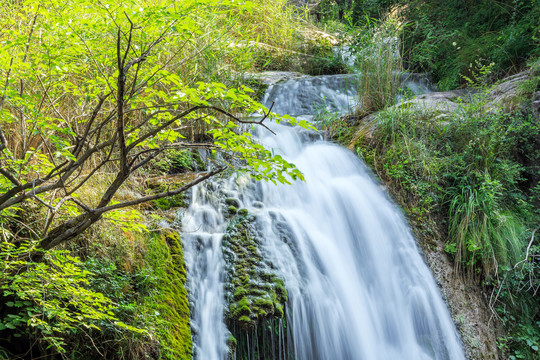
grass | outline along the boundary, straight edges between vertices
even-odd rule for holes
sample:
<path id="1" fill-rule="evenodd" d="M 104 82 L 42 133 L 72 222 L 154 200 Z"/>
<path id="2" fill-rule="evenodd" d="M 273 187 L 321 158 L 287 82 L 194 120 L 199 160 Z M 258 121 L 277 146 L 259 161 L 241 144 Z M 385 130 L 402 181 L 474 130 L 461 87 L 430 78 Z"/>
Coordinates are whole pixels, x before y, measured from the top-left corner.
<path id="1" fill-rule="evenodd" d="M 448 195 L 451 199 L 448 211 L 449 221 L 449 236 L 451 240 L 447 245 L 447 251 L 455 256 L 456 265 L 464 268 L 463 272 L 468 272 L 470 276 L 474 275 L 473 270 L 480 271 L 484 274 L 493 275 L 499 273 L 499 265 L 508 266 L 518 262 L 524 245 L 523 238 L 524 226 L 511 212 L 503 213 L 497 196 L 501 196 L 500 189 L 493 189 L 494 184 L 488 180 L 476 188 L 461 189 L 461 194 L 452 193 Z"/>
<path id="2" fill-rule="evenodd" d="M 463 104 L 461 111 L 446 118 L 438 118 L 436 113 L 399 106 L 383 111 L 377 116 L 375 130 L 370 134 L 362 131 L 356 142 L 357 150 L 376 170 L 379 175 L 399 193 L 409 215 L 420 220 L 428 214 L 435 214 L 445 219 L 445 231 L 448 235 L 447 251 L 453 256 L 457 267 L 477 279 L 497 277 L 498 266 L 512 266 L 522 254 L 524 245 L 523 230 L 527 223 L 522 214 L 527 213 L 531 216 L 530 207 L 521 200 L 527 196 L 519 186 L 524 168 L 515 156 L 517 139 L 528 135 L 520 131 L 522 122 L 529 121 L 520 114 L 508 115 L 498 113 L 486 114 L 481 111 L 483 99 L 469 104 Z"/>
<path id="3" fill-rule="evenodd" d="M 355 40 L 353 48 L 356 54 L 357 61 L 357 65 L 360 75 L 359 93 L 361 102 L 357 115 L 362 116 L 377 111 L 381 110 L 393 104 L 397 91 L 400 85 L 401 77 L 403 71 L 400 52 L 400 44 L 398 36 L 398 28 L 390 20 L 373 25 L 368 25 L 367 30 L 363 31 Z"/>

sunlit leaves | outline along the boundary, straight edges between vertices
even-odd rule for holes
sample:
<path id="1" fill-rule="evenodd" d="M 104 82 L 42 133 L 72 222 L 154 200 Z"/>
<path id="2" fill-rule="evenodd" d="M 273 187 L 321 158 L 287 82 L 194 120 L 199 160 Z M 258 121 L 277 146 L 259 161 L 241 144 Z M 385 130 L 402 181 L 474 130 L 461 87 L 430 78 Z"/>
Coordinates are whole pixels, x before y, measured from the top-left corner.
<path id="1" fill-rule="evenodd" d="M 79 259 L 71 256 L 65 251 L 53 251 L 44 253 L 44 262 L 32 262 L 27 259 L 30 249 L 27 245 L 17 246 L 3 241 L 0 245 L 0 267 L 2 271 L 0 277 L 0 296 L 4 297 L 7 308 L 0 320 L 0 330 L 8 329 L 21 332 L 30 331 L 35 328 L 41 331 L 44 340 L 48 342 L 57 352 L 64 352 L 64 338 L 71 333 L 75 333 L 80 329 L 99 329 L 100 324 L 104 322 L 116 322 L 113 303 L 104 294 L 88 290 L 90 272 L 83 269 Z M 129 330 L 142 331 L 131 327 Z M 27 271 L 20 271 L 23 267 Z"/>

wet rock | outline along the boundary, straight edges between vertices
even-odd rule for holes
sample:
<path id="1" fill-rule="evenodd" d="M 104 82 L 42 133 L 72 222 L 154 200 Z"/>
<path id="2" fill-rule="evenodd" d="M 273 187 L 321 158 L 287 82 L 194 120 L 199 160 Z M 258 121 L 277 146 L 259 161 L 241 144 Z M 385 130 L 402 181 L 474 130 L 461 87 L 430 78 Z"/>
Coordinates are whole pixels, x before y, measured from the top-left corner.
<path id="1" fill-rule="evenodd" d="M 264 341 L 273 330 L 273 322 L 284 318 L 285 314 L 284 310 L 288 297 L 283 280 L 276 275 L 268 262 L 264 260 L 255 228 L 255 218 L 247 213 L 247 209 L 241 209 L 229 224 L 223 238 L 223 253 L 226 264 L 226 297 L 227 301 L 226 322 L 233 338 L 242 340 L 234 349 L 239 356 L 247 352 L 252 345 L 243 340 L 256 336 L 255 342 Z"/>
<path id="2" fill-rule="evenodd" d="M 293 79 L 297 79 L 305 77 L 309 77 L 306 75 L 298 72 L 276 71 L 265 71 L 267 72 L 255 73 L 249 73 L 244 76 L 249 76 L 249 77 L 257 80 L 264 84 L 269 85 L 274 84 L 288 80 Z"/>
<path id="3" fill-rule="evenodd" d="M 232 206 L 236 208 L 238 208 L 240 207 L 240 203 L 238 199 L 234 198 L 226 198 L 225 200 L 225 204 L 228 206 Z"/>
<path id="4" fill-rule="evenodd" d="M 256 208 L 260 209 L 264 207 L 264 204 L 263 203 L 259 201 L 255 201 L 255 203 L 254 201 L 252 205 L 255 209 Z"/>

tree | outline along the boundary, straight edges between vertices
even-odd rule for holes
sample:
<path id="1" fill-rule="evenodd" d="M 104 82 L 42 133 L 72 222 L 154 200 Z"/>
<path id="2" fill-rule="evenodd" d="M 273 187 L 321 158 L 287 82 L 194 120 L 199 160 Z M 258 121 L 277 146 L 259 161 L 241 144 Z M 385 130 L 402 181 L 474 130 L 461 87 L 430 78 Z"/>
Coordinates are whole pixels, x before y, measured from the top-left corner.
<path id="1" fill-rule="evenodd" d="M 228 0 L 157 1 L 149 2 L 138 1 L 84 0 L 44 1 L 26 0 L 3 5 L 0 27 L 4 30 L 0 36 L 0 77 L 3 87 L 0 98 L 0 216 L 5 218 L 14 214 L 23 204 L 34 202 L 47 213 L 38 230 L 32 230 L 39 248 L 47 250 L 73 239 L 99 220 L 105 213 L 141 203 L 177 194 L 227 169 L 248 172 L 253 178 L 285 183 L 303 176 L 294 166 L 257 143 L 245 129 L 246 124 L 266 127 L 265 121 L 270 118 L 282 120 L 253 99 L 248 88 L 229 89 L 222 83 L 193 82 L 197 75 L 197 56 L 222 38 L 210 37 L 209 24 L 223 28 L 231 13 L 250 11 L 251 3 Z M 194 149 L 203 148 L 221 156 L 214 157 L 212 169 L 179 188 L 128 201 L 118 202 L 113 197 L 127 181 L 167 149 Z M 95 202 L 79 197 L 79 190 L 102 173 L 114 174 Z M 262 114 L 258 120 L 251 120 L 247 115 L 256 112 Z M 212 14 L 211 18 L 204 18 L 202 8 L 205 14 Z"/>

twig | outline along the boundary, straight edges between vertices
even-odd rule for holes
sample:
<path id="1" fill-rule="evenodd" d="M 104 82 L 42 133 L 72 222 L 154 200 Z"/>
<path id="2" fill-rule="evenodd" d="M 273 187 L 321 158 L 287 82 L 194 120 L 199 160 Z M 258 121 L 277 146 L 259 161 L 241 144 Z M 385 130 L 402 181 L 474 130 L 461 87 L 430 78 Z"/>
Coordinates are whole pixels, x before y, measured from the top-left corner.
<path id="1" fill-rule="evenodd" d="M 528 260 L 529 254 L 530 249 L 534 241 L 536 231 L 540 228 L 537 228 L 533 230 L 531 237 L 531 239 L 526 250 L 526 254 L 524 259 L 514 265 L 514 269 L 520 264 Z"/>

